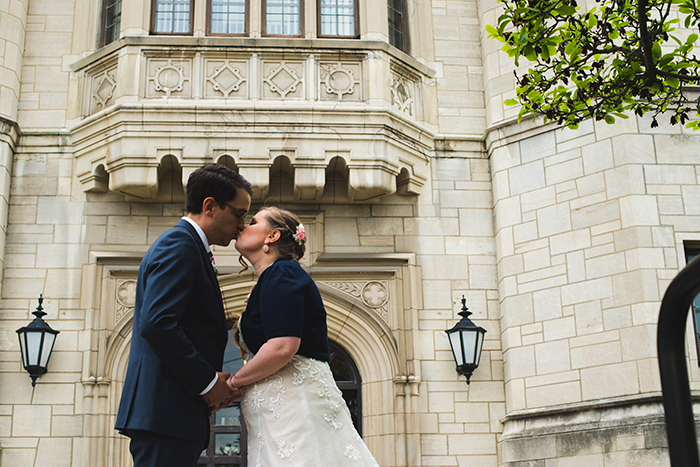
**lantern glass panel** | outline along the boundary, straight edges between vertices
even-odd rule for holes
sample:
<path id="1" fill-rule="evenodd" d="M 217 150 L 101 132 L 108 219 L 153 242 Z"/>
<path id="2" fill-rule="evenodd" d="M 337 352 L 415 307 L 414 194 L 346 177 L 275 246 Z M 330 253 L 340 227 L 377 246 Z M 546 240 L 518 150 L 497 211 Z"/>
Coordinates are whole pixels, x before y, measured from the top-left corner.
<path id="1" fill-rule="evenodd" d="M 449 338 L 453 353 L 457 366 L 463 365 L 464 361 L 462 347 L 460 339 L 461 333 L 458 331 L 449 334 Z"/>
<path id="2" fill-rule="evenodd" d="M 475 354 L 475 364 L 478 366 L 480 362 L 481 353 L 481 349 L 483 345 L 484 333 L 482 332 L 476 332 L 477 340 L 477 344 L 474 350 Z"/>
<path id="3" fill-rule="evenodd" d="M 470 364 L 474 363 L 476 358 L 477 348 L 476 344 L 477 342 L 477 336 L 480 334 L 475 330 L 468 330 L 464 331 L 460 331 L 464 344 L 464 356 L 466 364 Z"/>
<path id="4" fill-rule="evenodd" d="M 48 363 L 48 361 L 52 351 L 56 336 L 57 335 L 47 332 L 44 335 L 44 343 L 42 347 L 42 353 L 40 361 L 39 366 L 46 368 Z"/>
<path id="5" fill-rule="evenodd" d="M 27 361 L 27 365 L 37 365 L 39 361 L 39 352 L 42 339 L 42 332 L 38 332 L 26 331 Z"/>
<path id="6" fill-rule="evenodd" d="M 27 357 L 28 359 L 27 352 L 26 333 L 20 333 L 19 336 L 21 354 L 23 366 L 26 367 L 28 364 Z"/>

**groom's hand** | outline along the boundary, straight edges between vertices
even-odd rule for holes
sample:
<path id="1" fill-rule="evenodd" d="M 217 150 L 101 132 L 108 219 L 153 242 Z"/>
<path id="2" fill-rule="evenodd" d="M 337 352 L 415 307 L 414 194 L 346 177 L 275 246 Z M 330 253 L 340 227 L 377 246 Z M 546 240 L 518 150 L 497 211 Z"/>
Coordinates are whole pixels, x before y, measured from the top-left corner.
<path id="1" fill-rule="evenodd" d="M 206 393 L 202 395 L 202 397 L 209 408 L 212 409 L 217 407 L 230 398 L 232 394 L 231 390 L 227 387 L 226 381 L 231 375 L 227 372 L 217 372 L 217 380 L 213 387 Z"/>

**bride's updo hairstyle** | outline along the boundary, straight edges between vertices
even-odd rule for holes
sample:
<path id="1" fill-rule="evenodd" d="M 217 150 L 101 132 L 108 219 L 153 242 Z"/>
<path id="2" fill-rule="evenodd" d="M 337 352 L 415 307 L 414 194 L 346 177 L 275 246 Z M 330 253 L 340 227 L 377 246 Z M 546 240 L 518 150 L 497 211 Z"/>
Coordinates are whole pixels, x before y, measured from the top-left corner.
<path id="1" fill-rule="evenodd" d="M 297 216 L 291 212 L 272 206 L 261 208 L 261 211 L 265 210 L 269 212 L 267 218 L 269 230 L 280 230 L 280 237 L 276 244 L 280 260 L 288 260 L 297 262 L 304 256 L 306 239 L 301 222 Z M 298 230 L 301 228 L 301 236 Z"/>

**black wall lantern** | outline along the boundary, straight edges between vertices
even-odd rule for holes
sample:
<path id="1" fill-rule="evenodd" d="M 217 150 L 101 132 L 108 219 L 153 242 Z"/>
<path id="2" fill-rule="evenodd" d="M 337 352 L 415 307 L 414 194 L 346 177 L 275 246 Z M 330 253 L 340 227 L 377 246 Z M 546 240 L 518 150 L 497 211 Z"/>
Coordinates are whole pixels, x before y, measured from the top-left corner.
<path id="1" fill-rule="evenodd" d="M 32 386 L 35 386 L 37 378 L 47 372 L 47 367 L 58 331 L 52 329 L 42 318 L 46 314 L 42 309 L 43 298 L 41 294 L 38 300 L 39 304 L 37 308 L 33 313 L 36 317 L 31 323 L 17 330 L 19 338 L 23 366 L 29 373 L 32 380 Z"/>
<path id="2" fill-rule="evenodd" d="M 465 377 L 468 385 L 473 372 L 479 366 L 484 337 L 486 330 L 479 326 L 477 326 L 468 318 L 471 314 L 466 306 L 466 300 L 463 295 L 461 300 L 462 304 L 462 311 L 458 313 L 463 317 L 453 328 L 445 331 L 448 336 L 456 364 L 456 371 Z"/>

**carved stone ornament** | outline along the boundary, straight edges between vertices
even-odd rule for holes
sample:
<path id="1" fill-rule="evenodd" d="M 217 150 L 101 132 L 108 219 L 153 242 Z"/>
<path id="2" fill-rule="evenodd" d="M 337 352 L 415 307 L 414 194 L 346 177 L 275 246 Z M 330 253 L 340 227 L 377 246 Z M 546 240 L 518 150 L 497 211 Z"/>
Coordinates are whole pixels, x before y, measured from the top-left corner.
<path id="1" fill-rule="evenodd" d="M 105 71 L 93 77 L 93 88 L 92 97 L 95 101 L 95 105 L 92 111 L 96 111 L 104 109 L 112 98 L 116 89 L 117 85 L 115 77 L 116 71 L 116 67 Z"/>
<path id="2" fill-rule="evenodd" d="M 269 87 L 270 91 L 277 93 L 282 99 L 286 98 L 288 94 L 296 92 L 299 85 L 303 83 L 303 78 L 299 77 L 296 71 L 285 62 L 281 62 L 278 66 L 272 69 L 263 80 Z"/>
<path id="3" fill-rule="evenodd" d="M 129 279 L 120 281 L 117 284 L 116 292 L 115 296 L 116 300 L 115 323 L 117 323 L 130 311 L 135 307 L 136 284 L 137 284 L 136 280 Z"/>
<path id="4" fill-rule="evenodd" d="M 388 286 L 388 281 L 382 281 L 374 280 L 372 281 L 347 281 L 343 282 L 329 281 L 320 281 L 321 283 L 353 297 L 378 313 L 388 325 L 389 323 L 389 302 L 390 296 Z"/>
<path id="5" fill-rule="evenodd" d="M 413 91 L 413 83 L 401 75 L 393 74 L 392 79 L 391 93 L 392 97 L 392 105 L 396 107 L 400 111 L 409 115 L 413 116 L 413 106 L 414 102 Z"/>
<path id="6" fill-rule="evenodd" d="M 361 72 L 359 63 L 346 63 L 339 62 L 335 63 L 320 63 L 320 76 L 321 88 L 327 95 L 332 96 L 340 100 L 345 96 L 351 95 L 355 93 L 356 88 L 359 89 L 360 84 L 359 75 Z M 353 96 L 357 99 L 361 98 L 358 96 Z"/>
<path id="7" fill-rule="evenodd" d="M 185 83 L 189 81 L 189 69 L 191 66 L 190 60 L 170 59 L 150 59 L 148 82 L 153 84 L 153 90 L 156 96 L 164 94 L 167 99 L 174 93 L 182 93 L 185 89 Z M 189 97 L 187 94 L 181 97 Z"/>
<path id="8" fill-rule="evenodd" d="M 227 60 L 224 64 L 214 69 L 211 75 L 206 78 L 208 82 L 212 84 L 214 92 L 217 91 L 222 94 L 224 98 L 228 98 L 231 93 L 239 91 L 242 84 L 246 82 L 246 78 L 241 73 L 239 66 L 235 66 L 236 62 L 232 62 Z"/>

